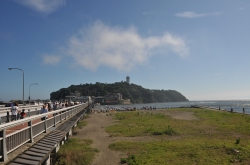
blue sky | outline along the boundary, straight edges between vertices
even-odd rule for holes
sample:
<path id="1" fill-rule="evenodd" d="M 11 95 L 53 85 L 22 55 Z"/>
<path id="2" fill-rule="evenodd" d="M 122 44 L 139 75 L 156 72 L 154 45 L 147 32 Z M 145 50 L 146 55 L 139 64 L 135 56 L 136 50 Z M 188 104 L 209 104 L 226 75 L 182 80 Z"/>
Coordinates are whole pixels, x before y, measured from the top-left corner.
<path id="1" fill-rule="evenodd" d="M 102 1 L 98 0 L 85 1 L 77 0 L 73 1 L 67 0 L 2 0 L 0 6 L 0 101 L 7 101 L 13 99 L 22 99 L 22 72 L 18 70 L 8 70 L 8 68 L 21 68 L 25 74 L 25 100 L 31 92 L 31 99 L 49 99 L 51 92 L 73 85 L 98 82 L 107 83 L 121 82 L 129 75 L 132 83 L 136 84 L 149 89 L 167 89 L 177 90 L 190 100 L 219 100 L 250 99 L 250 18 L 250 0 L 181 0 L 177 1 L 167 0 L 125 0 L 121 1 L 115 0 Z M 37 82 L 39 85 L 30 85 Z"/>

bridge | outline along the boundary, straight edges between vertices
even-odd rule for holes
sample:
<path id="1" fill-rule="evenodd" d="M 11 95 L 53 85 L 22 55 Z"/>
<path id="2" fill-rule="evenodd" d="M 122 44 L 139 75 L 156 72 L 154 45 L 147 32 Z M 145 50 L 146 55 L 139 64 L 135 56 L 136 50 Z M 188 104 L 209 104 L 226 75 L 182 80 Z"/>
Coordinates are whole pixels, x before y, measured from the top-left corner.
<path id="1" fill-rule="evenodd" d="M 24 106 L 20 104 L 19 107 L 20 110 L 23 110 L 24 109 L 27 115 L 28 116 L 30 117 L 31 116 L 39 114 L 40 111 L 39 110 L 41 109 L 42 105 L 30 105 Z M 10 117 L 11 107 L 0 107 L 0 124 L 9 122 L 10 121 Z"/>
<path id="2" fill-rule="evenodd" d="M 58 151 L 61 145 L 72 135 L 73 131 L 80 119 L 82 119 L 88 109 L 92 106 L 90 101 L 85 104 L 81 104 L 49 112 L 45 114 L 39 114 L 40 110 L 40 107 L 34 107 L 33 106 L 34 110 L 29 110 L 26 118 L 11 122 L 8 122 L 8 115 L 1 117 L 3 123 L 0 126 L 0 164 L 18 165 L 23 164 L 37 165 L 44 164 L 50 164 L 50 155 Z M 42 121 L 41 118 L 49 115 L 48 119 Z"/>

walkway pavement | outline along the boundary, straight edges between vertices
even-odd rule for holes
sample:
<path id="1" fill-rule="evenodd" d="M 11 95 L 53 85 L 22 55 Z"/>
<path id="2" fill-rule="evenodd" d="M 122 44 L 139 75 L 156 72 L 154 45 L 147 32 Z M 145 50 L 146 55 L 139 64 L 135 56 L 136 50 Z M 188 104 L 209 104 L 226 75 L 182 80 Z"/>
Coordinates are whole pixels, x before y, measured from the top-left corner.
<path id="1" fill-rule="evenodd" d="M 28 123 L 23 123 L 25 124 L 21 124 L 7 129 L 6 131 L 6 135 L 8 135 L 12 133 L 22 129 L 28 127 Z M 41 122 L 41 119 L 37 119 L 32 121 L 32 125 L 36 124 L 37 123 Z M 50 115 L 47 117 L 50 118 L 54 116 Z M 21 118 L 20 120 L 22 120 Z"/>

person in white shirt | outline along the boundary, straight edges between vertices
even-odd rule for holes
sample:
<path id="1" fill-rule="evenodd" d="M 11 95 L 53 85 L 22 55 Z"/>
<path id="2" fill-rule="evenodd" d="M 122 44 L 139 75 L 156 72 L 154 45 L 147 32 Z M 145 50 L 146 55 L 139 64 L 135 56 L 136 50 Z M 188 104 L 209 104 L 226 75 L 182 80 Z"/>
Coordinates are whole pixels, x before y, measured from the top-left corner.
<path id="1" fill-rule="evenodd" d="M 11 113 L 12 117 L 11 115 L 11 121 L 13 121 L 17 120 L 18 108 L 18 104 L 16 101 L 11 109 Z"/>

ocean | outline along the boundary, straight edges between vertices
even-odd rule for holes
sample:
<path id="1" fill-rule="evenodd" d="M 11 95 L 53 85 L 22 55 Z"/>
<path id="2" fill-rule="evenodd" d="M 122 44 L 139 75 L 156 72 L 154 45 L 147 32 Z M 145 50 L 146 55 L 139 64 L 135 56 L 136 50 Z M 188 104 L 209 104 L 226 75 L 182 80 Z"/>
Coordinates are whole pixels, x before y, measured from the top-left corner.
<path id="1" fill-rule="evenodd" d="M 162 108 L 173 108 L 182 107 L 201 106 L 206 107 L 219 109 L 229 111 L 230 111 L 232 108 L 234 112 L 237 112 L 242 113 L 244 107 L 246 113 L 250 114 L 250 100 L 228 100 L 226 101 L 197 101 L 177 102 L 173 102 L 155 103 L 139 104 L 119 105 L 103 105 L 95 106 L 95 108 L 93 108 L 97 110 L 100 109 L 106 110 L 108 106 L 109 107 L 113 107 L 118 109 L 131 108 L 135 108 L 140 109 L 143 107 L 156 107 L 157 109 Z"/>

